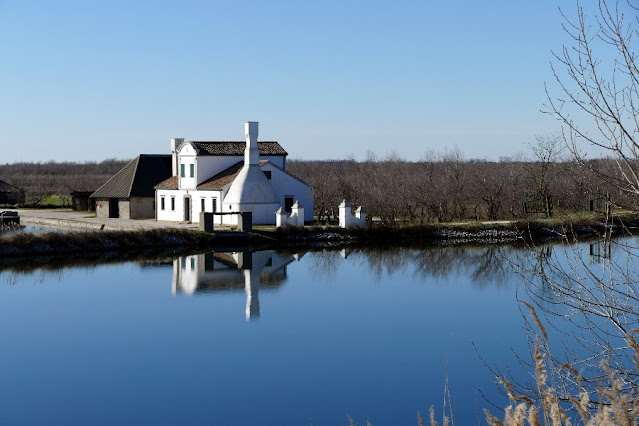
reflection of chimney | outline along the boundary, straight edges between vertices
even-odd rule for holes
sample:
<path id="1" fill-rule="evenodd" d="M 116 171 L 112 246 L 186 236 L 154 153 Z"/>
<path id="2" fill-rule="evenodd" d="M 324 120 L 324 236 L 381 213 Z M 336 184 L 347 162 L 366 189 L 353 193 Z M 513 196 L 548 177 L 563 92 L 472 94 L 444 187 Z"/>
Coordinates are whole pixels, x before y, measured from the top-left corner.
<path id="1" fill-rule="evenodd" d="M 252 269 L 253 267 L 253 253 L 249 251 L 245 251 L 243 252 L 239 252 L 237 256 L 237 259 L 238 269 L 247 270 Z"/>
<path id="2" fill-rule="evenodd" d="M 184 142 L 184 138 L 175 138 L 171 139 L 171 144 L 172 166 L 172 176 L 176 176 L 178 171 L 177 148 Z"/>
<path id="3" fill-rule="evenodd" d="M 253 319 L 259 318 L 260 314 L 259 295 L 260 271 L 256 269 L 250 270 L 246 268 L 243 272 L 245 281 L 246 301 L 246 306 L 245 313 L 247 322 Z"/>
<path id="4" fill-rule="evenodd" d="M 259 165 L 259 152 L 257 144 L 258 134 L 258 122 L 245 122 L 246 147 L 245 150 L 245 165 Z"/>

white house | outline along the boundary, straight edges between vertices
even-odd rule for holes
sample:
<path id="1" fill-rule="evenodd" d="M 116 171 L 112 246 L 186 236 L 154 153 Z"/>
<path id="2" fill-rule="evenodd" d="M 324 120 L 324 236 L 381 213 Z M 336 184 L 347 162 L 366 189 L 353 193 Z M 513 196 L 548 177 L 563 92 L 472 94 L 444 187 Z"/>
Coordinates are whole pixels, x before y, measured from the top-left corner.
<path id="1" fill-rule="evenodd" d="M 288 153 L 276 142 L 258 142 L 258 122 L 245 122 L 246 142 L 198 141 L 185 141 L 181 139 L 171 139 L 173 176 L 155 186 L 156 194 L 156 219 L 168 221 L 199 222 L 200 212 L 229 213 L 251 211 L 254 224 L 275 224 L 277 211 L 281 208 L 290 213 L 295 201 L 300 201 L 305 207 L 304 221 L 313 221 L 313 198 L 310 186 L 286 170 L 286 157 Z M 215 215 L 215 224 L 237 224 L 237 214 Z"/>

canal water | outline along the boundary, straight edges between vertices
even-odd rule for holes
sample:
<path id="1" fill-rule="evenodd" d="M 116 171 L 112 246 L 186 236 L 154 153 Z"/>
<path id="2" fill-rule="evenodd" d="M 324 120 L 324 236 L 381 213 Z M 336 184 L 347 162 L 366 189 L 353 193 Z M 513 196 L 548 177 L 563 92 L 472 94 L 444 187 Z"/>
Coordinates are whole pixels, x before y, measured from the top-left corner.
<path id="1" fill-rule="evenodd" d="M 527 298 L 526 282 L 509 264 L 534 266 L 545 257 L 564 257 L 562 246 L 533 249 L 495 247 L 298 252 L 214 252 L 171 259 L 67 268 L 2 269 L 0 278 L 0 424 L 15 425 L 70 424 L 347 425 L 349 416 L 358 424 L 388 425 L 417 424 L 417 411 L 427 418 L 429 406 L 434 405 L 440 422 L 445 395 L 449 393 L 456 424 L 477 424 L 484 408 L 507 405 L 489 367 L 510 368 L 514 377 L 523 380 L 529 374 L 518 365 L 514 353 L 527 357 L 529 346 L 519 299 Z M 585 265 L 594 265 L 611 254 L 586 244 L 580 247 Z"/>

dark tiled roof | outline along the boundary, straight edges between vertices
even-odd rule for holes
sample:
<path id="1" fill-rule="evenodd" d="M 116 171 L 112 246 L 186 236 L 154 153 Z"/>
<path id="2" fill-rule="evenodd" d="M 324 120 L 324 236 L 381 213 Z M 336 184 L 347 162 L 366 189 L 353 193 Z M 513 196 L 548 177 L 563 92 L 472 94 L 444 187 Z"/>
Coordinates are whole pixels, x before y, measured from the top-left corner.
<path id="1" fill-rule="evenodd" d="M 199 151 L 198 155 L 243 155 L 246 147 L 246 142 L 226 141 L 192 141 L 191 143 L 197 147 Z M 259 155 L 284 156 L 289 154 L 280 146 L 278 142 L 270 141 L 263 142 L 258 142 Z"/>
<path id="2" fill-rule="evenodd" d="M 155 186 L 155 189 L 178 189 L 178 176 L 173 176 L 159 183 Z"/>
<path id="3" fill-rule="evenodd" d="M 226 186 L 232 183 L 237 176 L 244 165 L 244 161 L 240 161 L 221 172 L 198 185 L 197 188 L 199 190 L 222 190 Z M 260 160 L 260 166 L 268 162 L 268 160 Z"/>
<path id="4" fill-rule="evenodd" d="M 154 186 L 170 177 L 172 173 L 171 155 L 157 155 L 141 154 L 129 163 L 121 170 L 90 196 L 93 198 L 118 198 L 141 197 L 154 197 Z"/>

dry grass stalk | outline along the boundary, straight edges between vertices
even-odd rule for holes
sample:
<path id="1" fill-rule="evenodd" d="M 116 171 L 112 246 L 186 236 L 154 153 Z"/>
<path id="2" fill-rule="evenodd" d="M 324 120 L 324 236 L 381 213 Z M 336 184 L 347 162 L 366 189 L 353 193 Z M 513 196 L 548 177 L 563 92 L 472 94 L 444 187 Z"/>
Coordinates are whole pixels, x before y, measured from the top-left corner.
<path id="1" fill-rule="evenodd" d="M 534 426 L 540 426 L 541 424 L 539 416 L 539 413 L 536 406 L 534 405 L 530 405 L 529 408 L 527 419 L 529 425 Z"/>
<path id="2" fill-rule="evenodd" d="M 548 341 L 547 333 L 545 328 L 542 324 L 538 316 L 534 307 L 530 304 L 524 301 L 521 302 L 529 309 L 534 322 L 542 334 L 544 341 Z"/>
<path id="3" fill-rule="evenodd" d="M 527 416 L 527 408 L 525 404 L 521 403 L 512 408 L 512 406 L 507 408 L 505 411 L 504 420 L 504 424 L 509 425 L 524 425 L 524 422 Z"/>
<path id="4" fill-rule="evenodd" d="M 491 414 L 488 410 L 484 409 L 484 413 L 486 416 L 487 421 L 490 426 L 504 426 L 504 424 L 496 417 Z M 509 407 L 505 410 L 507 410 L 511 407 Z"/>
<path id="5" fill-rule="evenodd" d="M 490 426 L 539 426 L 543 425 L 554 426 L 572 426 L 571 420 L 560 403 L 561 399 L 568 400 L 579 415 L 582 424 L 589 426 L 631 426 L 639 424 L 639 410 L 635 406 L 635 402 L 639 394 L 633 389 L 628 390 L 620 377 L 615 376 L 615 372 L 606 362 L 602 362 L 601 367 L 608 377 L 608 387 L 598 389 L 598 404 L 593 404 L 589 393 L 581 387 L 581 377 L 572 365 L 565 365 L 561 368 L 568 370 L 568 374 L 574 375 L 578 388 L 581 388 L 577 397 L 572 396 L 560 397 L 555 389 L 548 386 L 546 370 L 545 355 L 537 342 L 535 342 L 534 351 L 536 380 L 537 388 L 544 411 L 544 422 L 540 420 L 538 407 L 528 398 L 517 395 L 508 381 L 502 378 L 498 378 L 506 390 L 511 401 L 519 403 L 514 406 L 509 406 L 505 409 L 503 422 L 485 410 L 486 420 Z M 629 341 L 629 346 L 635 349 L 635 344 Z"/>

